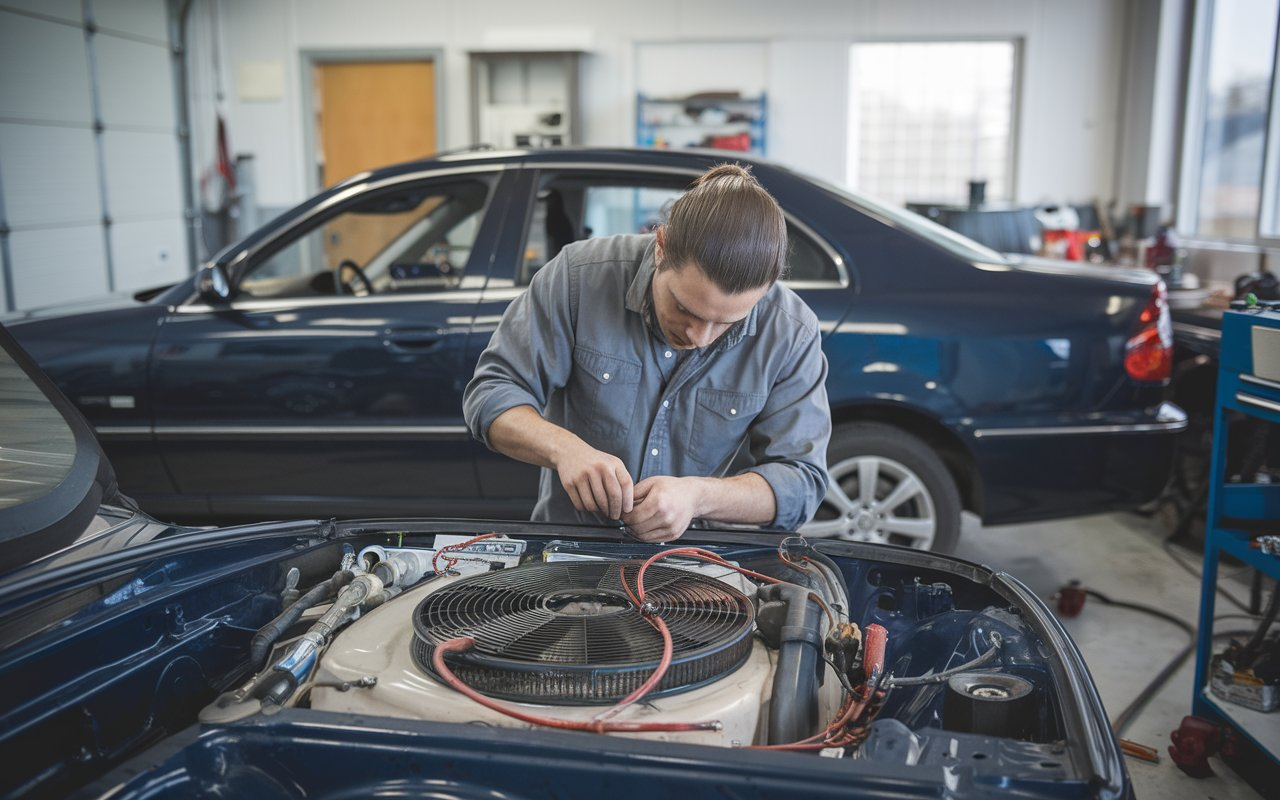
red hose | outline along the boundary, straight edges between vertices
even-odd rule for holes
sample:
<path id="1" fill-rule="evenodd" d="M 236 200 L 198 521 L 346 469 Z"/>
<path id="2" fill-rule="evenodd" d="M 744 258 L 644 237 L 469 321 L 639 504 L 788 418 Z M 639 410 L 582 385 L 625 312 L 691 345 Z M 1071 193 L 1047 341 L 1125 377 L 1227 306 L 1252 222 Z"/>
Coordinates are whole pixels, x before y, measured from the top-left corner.
<path id="1" fill-rule="evenodd" d="M 887 638 L 887 630 L 879 624 L 874 623 L 867 626 L 864 631 L 865 635 L 864 672 L 866 677 L 869 681 L 875 672 L 883 673 Z"/>
<path id="2" fill-rule="evenodd" d="M 721 727 L 719 722 L 683 723 L 635 722 L 611 722 L 600 720 L 565 720 L 535 715 L 499 703 L 479 693 L 461 681 L 446 665 L 444 657 L 448 654 L 470 650 L 476 643 L 472 637 L 456 637 L 436 646 L 432 659 L 433 668 L 450 686 L 474 701 L 492 710 L 521 721 L 552 728 L 600 733 L 615 732 L 646 732 L 717 730 Z"/>

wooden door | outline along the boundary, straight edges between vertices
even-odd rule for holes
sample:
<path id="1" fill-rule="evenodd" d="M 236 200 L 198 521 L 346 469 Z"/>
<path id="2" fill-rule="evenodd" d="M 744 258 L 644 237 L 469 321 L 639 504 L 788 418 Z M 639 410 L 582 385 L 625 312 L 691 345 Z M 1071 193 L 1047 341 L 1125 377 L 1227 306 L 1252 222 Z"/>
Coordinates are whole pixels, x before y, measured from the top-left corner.
<path id="1" fill-rule="evenodd" d="M 323 156 L 323 183 L 326 187 L 361 171 L 430 155 L 436 151 L 435 83 L 434 64 L 430 61 L 370 62 L 317 64 L 314 77 L 318 99 L 319 139 Z"/>
<path id="2" fill-rule="evenodd" d="M 424 157 L 436 152 L 435 84 L 434 65 L 431 61 L 381 61 L 375 62 L 325 63 L 316 65 L 314 79 L 318 101 L 318 139 L 323 157 L 322 181 L 325 188 L 362 171 Z M 338 267 L 337 252 L 351 253 L 359 248 L 355 239 L 366 239 L 371 246 L 386 242 L 407 222 L 396 215 L 387 215 L 355 225 L 346 219 L 333 222 L 324 239 L 330 268 Z M 361 267 L 367 259 L 357 261 Z"/>

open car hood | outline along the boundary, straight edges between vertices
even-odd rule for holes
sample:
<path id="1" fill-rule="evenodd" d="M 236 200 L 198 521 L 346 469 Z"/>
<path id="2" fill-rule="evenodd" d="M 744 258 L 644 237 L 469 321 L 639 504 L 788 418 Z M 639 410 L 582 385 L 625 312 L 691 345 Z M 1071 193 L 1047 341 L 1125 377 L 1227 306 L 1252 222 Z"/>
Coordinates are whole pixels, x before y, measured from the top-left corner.
<path id="1" fill-rule="evenodd" d="M 84 534 L 103 502 L 120 502 L 114 472 L 87 422 L 5 330 L 0 326 L 0 454 L 0 574 L 64 548 Z"/>
<path id="2" fill-rule="evenodd" d="M 852 746 L 791 750 L 750 749 L 766 742 L 787 687 L 785 639 L 814 644 L 830 631 L 819 610 L 811 609 L 815 635 L 802 625 L 769 644 L 770 614 L 764 588 L 754 588 L 754 627 L 743 662 L 696 685 L 665 687 L 618 719 L 725 720 L 725 730 L 686 734 L 609 734 L 555 730 L 497 717 L 451 689 L 431 671 L 418 643 L 443 621 L 423 622 L 432 598 L 563 565 L 568 575 L 620 565 L 624 575 L 665 548 L 624 541 L 619 531 L 510 522 L 391 520 L 281 523 L 183 533 L 93 559 L 0 581 L 0 679 L 28 690 L 0 705 L 0 754 L 8 766 L 0 792 L 123 798 L 210 796 L 346 798 L 385 795 L 465 798 L 731 797 L 1128 797 L 1131 793 L 1118 747 L 1079 653 L 1053 616 L 1033 594 L 1010 576 L 946 556 L 891 547 L 844 542 L 804 542 L 764 533 L 690 531 L 681 541 L 753 570 L 788 576 L 778 548 L 834 566 L 810 586 L 864 633 L 879 625 L 887 636 L 882 675 L 935 676 L 979 657 L 994 631 L 1003 634 L 999 653 L 974 669 L 986 675 L 1008 674 L 1034 688 L 1032 715 L 1010 729 L 969 729 L 944 707 L 948 681 L 890 688 Z M 254 631 L 266 630 L 287 602 L 346 566 L 372 576 L 397 553 L 420 551 L 430 566 L 444 538 L 491 535 L 490 546 L 519 549 L 519 557 L 475 551 L 468 574 L 427 576 L 336 629 L 299 684 L 308 700 L 267 705 L 251 689 L 299 665 L 286 654 L 312 616 L 265 662 L 252 656 Z M 500 700 L 544 717 L 590 719 L 604 709 L 562 701 L 569 682 L 538 683 L 539 703 Z M 477 640 L 524 622 L 503 602 L 465 605 L 495 616 L 475 632 Z M 554 649 L 518 668 L 528 677 L 553 678 Z M 750 581 L 713 565 L 709 580 Z M 471 655 L 460 655 L 455 667 L 477 686 L 484 677 L 464 671 Z M 749 716 L 741 735 L 728 730 L 744 707 Z M 828 666 L 823 690 L 842 692 Z M 559 582 L 538 591 L 564 594 Z M 758 673 L 761 686 L 744 691 Z"/>

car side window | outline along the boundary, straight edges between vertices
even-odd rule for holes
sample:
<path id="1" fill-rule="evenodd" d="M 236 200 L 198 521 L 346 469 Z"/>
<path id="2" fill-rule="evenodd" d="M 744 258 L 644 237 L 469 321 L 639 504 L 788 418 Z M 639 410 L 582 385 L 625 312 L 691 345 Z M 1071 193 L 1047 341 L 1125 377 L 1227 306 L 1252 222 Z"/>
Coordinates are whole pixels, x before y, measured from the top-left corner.
<path id="1" fill-rule="evenodd" d="M 788 219 L 788 267 L 784 280 L 791 282 L 839 282 L 841 278 L 837 265 L 810 236 Z"/>
<path id="2" fill-rule="evenodd" d="M 490 182 L 480 178 L 447 183 L 404 187 L 360 200 L 329 215 L 258 257 L 239 284 L 241 294 L 253 297 L 300 297 L 349 294 L 358 295 L 437 291 L 471 287 L 467 279 L 470 257 L 491 190 Z"/>
<path id="3" fill-rule="evenodd" d="M 536 271 L 557 255 L 566 244 L 587 238 L 629 233 L 649 233 L 665 221 L 673 202 L 691 186 L 694 176 L 581 174 L 550 174 L 542 177 L 526 235 L 523 262 L 518 282 L 525 286 Z M 811 237 L 788 219 L 789 254 L 787 280 L 799 282 L 838 282 L 841 276 L 835 263 Z"/>
<path id="4" fill-rule="evenodd" d="M 687 178 L 661 176 L 640 178 L 626 175 L 560 175 L 545 175 L 540 184 L 526 234 L 523 262 L 518 282 L 526 285 L 535 272 L 553 258 L 569 243 L 583 239 L 621 234 L 650 232 L 662 221 L 669 206 L 690 184 Z"/>

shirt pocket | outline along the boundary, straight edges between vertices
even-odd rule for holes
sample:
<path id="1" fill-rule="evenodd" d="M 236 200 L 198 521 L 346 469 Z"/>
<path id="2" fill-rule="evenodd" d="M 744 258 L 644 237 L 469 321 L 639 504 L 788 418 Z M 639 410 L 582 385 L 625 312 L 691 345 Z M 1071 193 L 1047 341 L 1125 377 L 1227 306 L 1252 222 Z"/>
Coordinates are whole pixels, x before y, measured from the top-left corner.
<path id="1" fill-rule="evenodd" d="M 580 426 L 600 437 L 606 437 L 615 441 L 592 443 L 597 446 L 603 445 L 616 454 L 620 450 L 633 422 L 634 408 L 638 398 L 637 386 L 641 376 L 641 367 L 638 362 L 602 353 L 583 346 L 576 346 L 573 353 L 575 364 L 569 387 L 570 427 Z"/>
<path id="2" fill-rule="evenodd" d="M 764 407 L 768 395 L 706 388 L 697 389 L 697 399 L 690 442 L 691 446 L 690 457 L 710 474 L 728 462 L 742 444 L 751 423 Z"/>

